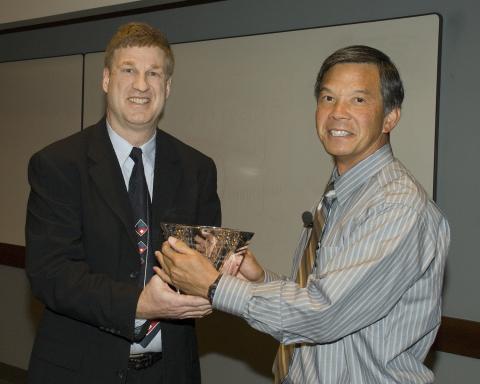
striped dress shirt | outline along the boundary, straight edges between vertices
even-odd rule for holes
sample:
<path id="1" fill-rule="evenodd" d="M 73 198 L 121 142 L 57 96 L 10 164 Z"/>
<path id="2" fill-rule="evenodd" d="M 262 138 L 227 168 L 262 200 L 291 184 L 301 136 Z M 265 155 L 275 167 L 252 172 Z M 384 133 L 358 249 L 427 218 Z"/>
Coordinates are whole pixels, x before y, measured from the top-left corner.
<path id="1" fill-rule="evenodd" d="M 242 317 L 254 328 L 271 335 L 280 342 L 296 346 L 286 383 L 364 384 L 411 383 L 433 383 L 433 374 L 423 363 L 439 327 L 441 316 L 441 296 L 444 267 L 450 239 L 448 223 L 436 205 L 404 166 L 394 158 L 389 143 L 339 177 L 334 169 L 336 195 L 316 259 L 316 267 L 309 277 L 305 288 L 300 288 L 295 282 L 299 261 L 307 242 L 310 230 L 303 230 L 294 258 L 292 275 L 289 279 L 267 272 L 265 284 L 254 284 L 229 276 L 222 276 L 213 301 L 214 308 Z"/>

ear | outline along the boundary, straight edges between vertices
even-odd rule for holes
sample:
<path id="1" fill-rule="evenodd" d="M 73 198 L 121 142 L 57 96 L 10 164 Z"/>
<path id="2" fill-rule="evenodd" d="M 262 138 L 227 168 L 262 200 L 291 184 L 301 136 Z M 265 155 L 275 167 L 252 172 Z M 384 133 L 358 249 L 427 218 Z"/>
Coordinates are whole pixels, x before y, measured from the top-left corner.
<path id="1" fill-rule="evenodd" d="M 105 93 L 108 93 L 108 88 L 110 76 L 110 72 L 108 68 L 105 67 L 103 70 L 102 88 Z"/>
<path id="2" fill-rule="evenodd" d="M 400 119 L 401 112 L 400 108 L 395 108 L 387 114 L 384 118 L 383 125 L 382 133 L 388 134 L 389 133 L 394 129 Z"/>
<path id="3" fill-rule="evenodd" d="M 165 92 L 166 96 L 165 94 L 166 99 L 169 97 L 170 93 L 171 85 L 172 81 L 172 77 L 171 76 L 167 79 L 166 83 L 165 88 L 166 86 L 165 91 Z"/>

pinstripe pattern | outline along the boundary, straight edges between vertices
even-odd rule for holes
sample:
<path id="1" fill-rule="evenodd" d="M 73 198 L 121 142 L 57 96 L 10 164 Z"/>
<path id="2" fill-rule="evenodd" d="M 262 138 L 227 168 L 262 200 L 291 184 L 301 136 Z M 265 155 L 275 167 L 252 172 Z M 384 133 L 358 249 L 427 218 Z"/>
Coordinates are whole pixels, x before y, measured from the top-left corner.
<path id="1" fill-rule="evenodd" d="M 386 145 L 335 180 L 336 196 L 317 257 L 317 267 L 309 277 L 306 288 L 301 288 L 294 282 L 300 258 L 308 238 L 308 230 L 303 230 L 295 256 L 291 280 L 268 272 L 265 284 L 252 284 L 227 275 L 221 278 L 214 300 L 213 307 L 245 318 L 252 327 L 269 334 L 284 344 L 296 344 L 296 350 L 286 383 L 384 384 L 389 383 L 433 383 L 433 373 L 422 363 L 437 332 L 440 320 L 441 294 L 444 267 L 449 243 L 449 226 L 440 211 L 401 163 L 393 158 L 390 146 Z"/>
<path id="2" fill-rule="evenodd" d="M 308 278 L 314 268 L 316 259 L 316 252 L 318 248 L 329 213 L 332 202 L 335 197 L 335 194 L 333 182 L 329 183 L 319 206 L 315 211 L 314 216 L 313 226 L 310 232 L 308 243 L 303 252 L 303 256 L 300 260 L 298 270 L 295 281 L 298 283 L 299 287 L 304 288 L 307 284 Z M 286 345 L 281 343 L 278 349 L 275 365 L 273 371 L 275 377 L 274 384 L 281 383 L 288 373 L 289 366 L 295 351 L 295 344 Z"/>

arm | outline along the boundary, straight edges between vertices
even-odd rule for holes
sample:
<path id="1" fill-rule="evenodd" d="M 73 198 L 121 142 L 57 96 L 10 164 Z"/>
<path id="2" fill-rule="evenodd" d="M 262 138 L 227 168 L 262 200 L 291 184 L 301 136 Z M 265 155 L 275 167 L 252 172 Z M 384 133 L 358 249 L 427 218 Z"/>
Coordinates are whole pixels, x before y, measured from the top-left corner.
<path id="1" fill-rule="evenodd" d="M 218 285 L 213 303 L 214 308 L 243 317 L 255 328 L 271 335 L 286 344 L 299 342 L 316 343 L 332 342 L 383 318 L 405 293 L 427 270 L 436 254 L 445 256 L 448 236 L 448 226 L 443 219 L 438 226 L 421 217 L 412 209 L 398 205 L 384 208 L 366 219 L 348 237 L 343 247 L 323 247 L 320 258 L 326 264 L 322 270 L 311 276 L 305 288 L 300 288 L 295 282 L 282 280 L 264 284 L 253 284 L 228 276 L 223 276 Z M 427 296 L 436 293 L 426 292 Z"/>
<path id="2" fill-rule="evenodd" d="M 94 273 L 91 268 L 91 260 L 98 260 L 110 256 L 101 253 L 95 254 L 86 254 L 85 234 L 82 221 L 81 178 L 76 167 L 68 165 L 65 161 L 41 152 L 33 156 L 29 164 L 29 180 L 31 187 L 27 211 L 26 238 L 27 249 L 26 270 L 34 294 L 51 310 L 73 319 L 84 322 L 133 341 L 134 320 L 141 289 L 134 284 L 115 280 L 108 273 Z M 187 303 L 174 301 L 181 296 L 173 292 L 164 284 L 154 281 L 149 288 L 151 293 L 156 292 L 158 296 L 155 302 L 156 308 L 142 309 L 144 314 L 152 317 L 162 310 L 165 318 L 181 318 L 195 316 L 198 308 L 184 308 L 188 305 L 193 306 L 198 305 L 199 298 L 190 298 L 194 301 Z M 207 314 L 211 309 L 204 307 L 206 301 L 202 299 L 201 308 Z M 174 312 L 171 307 L 175 304 L 181 307 Z"/>
<path id="3" fill-rule="evenodd" d="M 196 250 L 190 248 L 183 242 L 171 236 L 162 246 L 162 252 L 155 252 L 156 256 L 163 269 L 154 267 L 156 273 L 163 280 L 175 286 L 185 293 L 205 298 L 208 298 L 208 293 L 210 285 L 217 279 L 221 273 L 216 270 L 210 261 Z M 278 278 L 276 274 L 264 270 L 258 262 L 252 252 L 248 249 L 244 251 L 244 257 L 237 274 L 237 278 L 245 281 L 256 282 L 260 283 Z"/>
<path id="4" fill-rule="evenodd" d="M 70 166 L 63 160 L 42 151 L 33 156 L 29 164 L 28 174 L 31 187 L 27 210 L 26 233 L 26 270 L 33 292 L 49 309 L 68 317 L 108 330 L 129 339 L 133 338 L 133 326 L 135 307 L 140 291 L 137 287 L 124 283 L 115 281 L 106 274 L 92 273 L 85 250 L 82 217 L 80 176 L 75 166 Z M 102 257 L 99 255 L 87 255 L 91 257 Z"/>
<path id="5" fill-rule="evenodd" d="M 144 319 L 201 317 L 211 313 L 211 307 L 208 301 L 202 298 L 186 295 L 179 295 L 157 276 L 153 276 L 140 295 L 137 307 L 136 317 Z M 198 201 L 198 209 L 196 222 L 202 225 L 208 225 L 219 226 L 221 222 L 221 213 L 220 202 L 217 193 L 217 185 L 216 168 L 214 162 L 207 157 L 205 163 L 199 168 L 197 180 L 199 186 Z"/>

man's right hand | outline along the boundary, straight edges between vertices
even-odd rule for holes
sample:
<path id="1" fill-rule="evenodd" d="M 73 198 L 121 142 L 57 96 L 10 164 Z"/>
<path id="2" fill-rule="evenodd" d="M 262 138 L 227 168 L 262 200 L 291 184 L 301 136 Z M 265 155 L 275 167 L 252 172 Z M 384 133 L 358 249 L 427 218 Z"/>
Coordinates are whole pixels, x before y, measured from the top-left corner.
<path id="1" fill-rule="evenodd" d="M 212 313 L 212 308 L 209 302 L 204 298 L 181 294 L 171 289 L 169 285 L 162 280 L 158 275 L 154 275 L 147 284 L 140 295 L 137 305 L 136 318 L 145 319 L 173 319 L 200 318 Z"/>
<path id="2" fill-rule="evenodd" d="M 245 252 L 243 260 L 240 266 L 239 271 L 236 276 L 236 277 L 252 282 L 260 283 L 264 282 L 265 278 L 265 273 L 263 267 L 259 264 L 254 255 L 248 248 Z"/>

